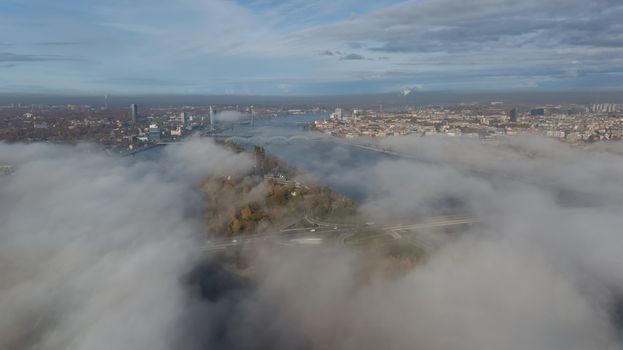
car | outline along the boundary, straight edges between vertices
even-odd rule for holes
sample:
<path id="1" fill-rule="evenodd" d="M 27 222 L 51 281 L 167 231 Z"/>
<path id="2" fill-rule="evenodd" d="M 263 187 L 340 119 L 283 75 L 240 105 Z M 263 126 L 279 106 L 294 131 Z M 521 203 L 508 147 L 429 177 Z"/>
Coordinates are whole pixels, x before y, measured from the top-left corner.
<path id="1" fill-rule="evenodd" d="M 311 229 L 310 232 L 316 232 L 316 229 Z"/>

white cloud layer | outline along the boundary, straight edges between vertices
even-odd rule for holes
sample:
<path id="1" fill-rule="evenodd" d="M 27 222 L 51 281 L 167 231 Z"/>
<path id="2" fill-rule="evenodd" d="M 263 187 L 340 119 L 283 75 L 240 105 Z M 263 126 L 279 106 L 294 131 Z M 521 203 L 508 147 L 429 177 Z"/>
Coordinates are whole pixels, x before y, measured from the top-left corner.
<path id="1" fill-rule="evenodd" d="M 430 258 L 400 278 L 388 278 L 383 270 L 366 273 L 378 258 L 368 252 L 336 247 L 308 250 L 263 248 L 255 252 L 252 283 L 209 264 L 196 268 L 202 231 L 201 200 L 191 186 L 205 174 L 235 174 L 251 166 L 250 159 L 196 138 L 180 146 L 167 147 L 156 162 L 110 157 L 91 146 L 12 145 L 0 144 L 0 163 L 16 164 L 16 173 L 0 178 L 0 348 L 17 349 L 258 349 L 324 348 L 339 349 L 420 348 L 425 349 L 620 349 L 623 278 L 621 200 L 623 196 L 621 150 L 618 145 L 597 146 L 584 151 L 541 139 L 517 138 L 484 145 L 472 140 L 403 138 L 390 141 L 391 147 L 419 156 L 420 161 L 389 159 L 348 169 L 335 160 L 349 155 L 347 150 L 337 158 L 325 157 L 325 166 L 346 181 L 356 181 L 369 194 L 362 210 L 385 222 L 412 219 L 445 211 L 474 215 L 482 221 L 462 234 L 450 237 Z"/>
<path id="2" fill-rule="evenodd" d="M 185 296 L 179 280 L 195 258 L 202 231 L 200 216 L 202 201 L 190 187 L 203 175 L 224 171 L 233 173 L 251 165 L 246 156 L 236 155 L 213 144 L 193 140 L 183 145 L 167 148 L 157 162 L 137 162 L 133 159 L 110 157 L 91 146 L 67 147 L 43 145 L 0 145 L 0 161 L 16 166 L 15 174 L 0 179 L 0 349 L 171 349 L 177 320 L 185 307 Z"/>

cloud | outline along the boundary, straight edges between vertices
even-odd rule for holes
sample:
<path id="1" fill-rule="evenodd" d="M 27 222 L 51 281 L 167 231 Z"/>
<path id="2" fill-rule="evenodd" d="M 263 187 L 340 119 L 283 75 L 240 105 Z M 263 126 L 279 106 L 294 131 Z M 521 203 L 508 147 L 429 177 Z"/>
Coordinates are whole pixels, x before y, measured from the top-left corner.
<path id="1" fill-rule="evenodd" d="M 371 13 L 356 20 L 318 27 L 318 34 L 340 39 L 346 42 L 378 42 L 377 50 L 390 52 L 401 51 L 425 52 L 430 51 L 461 51 L 473 49 L 481 50 L 492 44 L 498 47 L 511 47 L 521 42 L 524 50 L 527 44 L 550 45 L 555 41 L 559 44 L 585 45 L 595 47 L 610 46 L 610 38 L 616 38 L 618 25 L 613 14 L 622 11 L 615 1 L 605 0 L 590 3 L 579 1 L 563 1 L 557 0 L 542 2 L 532 0 L 519 2 L 507 0 L 479 0 L 468 4 L 455 0 L 406 2 Z M 556 13 L 556 17 L 544 17 L 537 14 L 550 12 Z M 609 12 L 598 11 L 605 8 L 611 8 Z M 588 12 L 593 13 L 590 18 L 583 15 Z M 598 38 L 590 41 L 583 38 Z M 578 26 L 578 19 L 582 24 Z M 454 9 L 448 14 L 450 8 Z"/>
<path id="2" fill-rule="evenodd" d="M 297 322 L 309 337 L 313 348 L 354 349 L 376 349 L 388 346 L 395 348 L 408 348 L 416 344 L 425 349 L 476 349 L 489 348 L 522 349 L 526 344 L 535 348 L 565 348 L 574 349 L 597 348 L 609 349 L 617 346 L 617 338 L 605 315 L 587 300 L 585 295 L 569 280 L 554 270 L 537 254 L 496 242 L 475 242 L 463 241 L 447 247 L 423 266 L 397 280 L 372 279 L 369 283 L 360 281 L 366 257 L 349 255 L 343 252 L 327 252 L 316 254 L 278 252 L 272 257 L 264 257 L 264 283 L 261 287 L 265 295 L 279 295 L 292 314 L 299 315 Z"/>
<path id="3" fill-rule="evenodd" d="M 384 158 L 362 162 L 354 161 L 363 154 L 347 147 L 334 147 L 314 163 L 318 177 L 342 189 L 355 187 L 365 194 L 361 201 L 365 213 L 375 221 L 395 225 L 439 215 L 474 215 L 482 222 L 459 235 L 435 231 L 416 234 L 415 244 L 423 244 L 432 237 L 446 240 L 429 260 L 397 280 L 356 280 L 371 255 L 355 256 L 335 252 L 288 259 L 281 255 L 274 256 L 266 268 L 267 288 L 273 288 L 301 318 L 302 327 L 315 336 L 319 348 L 360 349 L 384 347 L 407 348 L 414 343 L 426 349 L 473 349 L 492 348 L 521 349 L 526 345 L 525 335 L 529 334 L 529 348 L 615 348 L 620 345 L 620 324 L 618 310 L 623 290 L 620 259 L 616 248 L 623 244 L 617 228 L 623 223 L 621 216 L 623 184 L 616 175 L 621 171 L 621 150 L 618 144 L 607 150 L 600 146 L 579 150 L 553 140 L 538 138 L 511 138 L 483 144 L 477 140 L 443 137 L 381 138 L 380 145 L 414 156 L 417 160 Z"/>
<path id="4" fill-rule="evenodd" d="M 0 219 L 2 227 L 0 237 L 0 347 L 15 349 L 45 348 L 50 349 L 100 349 L 108 347 L 140 349 L 169 349 L 174 341 L 178 319 L 185 312 L 187 296 L 179 280 L 190 268 L 197 254 L 196 241 L 200 238 L 201 224 L 197 217 L 187 215 L 199 209 L 202 201 L 191 186 L 203 176 L 214 171 L 235 171 L 251 164 L 249 160 L 205 141 L 194 140 L 187 144 L 165 150 L 158 161 L 142 161 L 135 159 L 111 157 L 92 146 L 9 145 L 0 143 L 0 164 L 15 164 L 16 170 L 13 175 L 0 178 Z"/>
<path id="5" fill-rule="evenodd" d="M 375 86 L 359 81 L 361 66 L 365 65 L 365 74 L 402 70 L 411 75 L 424 74 L 428 77 L 424 83 L 434 89 L 472 89 L 525 88 L 529 83 L 541 89 L 558 88 L 621 87 L 615 75 L 621 72 L 620 18 L 622 9 L 616 1 L 549 0 L 545 1 L 478 0 L 467 3 L 455 0 L 349 2 L 337 4 L 325 0 L 288 2 L 260 1 L 245 2 L 181 0 L 175 4 L 160 0 L 155 2 L 135 1 L 131 4 L 122 1 L 100 2 L 90 7 L 74 0 L 56 4 L 53 12 L 48 11 L 44 1 L 36 0 L 20 6 L 20 10 L 0 14 L 0 31 L 16 33 L 12 47 L 13 52 L 24 52 L 20 60 L 50 62 L 37 65 L 43 68 L 55 61 L 83 58 L 80 64 L 61 65 L 33 72 L 26 66 L 9 77 L 13 85 L 29 91 L 35 85 L 46 91 L 55 89 L 91 91 L 213 93 L 280 94 L 277 84 L 262 86 L 248 82 L 256 79 L 297 80 L 290 91 L 325 94 L 327 85 L 340 80 L 340 93 L 359 92 L 363 90 L 388 91 L 387 86 L 399 86 L 405 84 L 387 79 Z M 325 57 L 329 52 L 338 58 L 353 50 L 368 61 L 355 65 L 327 64 Z M 578 76 L 559 74 L 570 69 L 585 72 L 595 70 L 595 74 Z M 487 82 L 465 79 L 465 75 L 495 76 Z M 186 19 L 181 23 L 163 27 L 172 16 Z M 160 83 L 149 85 L 140 82 L 158 75 Z M 136 77 L 136 83 L 120 81 L 126 76 Z M 205 77 L 212 84 L 198 83 L 197 76 Z M 46 28 L 42 37 L 39 25 Z"/>
<path id="6" fill-rule="evenodd" d="M 350 54 L 345 55 L 341 57 L 340 56 L 340 60 L 364 60 L 365 58 L 365 57 L 359 54 L 352 53 Z"/>
<path id="7" fill-rule="evenodd" d="M 18 54 L 7 52 L 0 52 L 0 62 L 34 62 L 57 61 L 75 61 L 79 59 L 74 58 L 56 55 L 42 55 L 22 54 Z"/>
<path id="8" fill-rule="evenodd" d="M 83 44 L 79 42 L 61 41 L 50 41 L 46 42 L 38 42 L 33 45 L 40 46 L 49 46 L 55 47 L 72 46 L 79 45 Z"/>
<path id="9" fill-rule="evenodd" d="M 620 259 L 623 185 L 620 178 L 623 150 L 619 144 L 595 145 L 582 150 L 542 138 L 510 138 L 484 144 L 467 138 L 404 138 L 381 139 L 380 145 L 411 155 L 410 159 L 379 156 L 364 161 L 360 152 L 346 145 L 292 144 L 277 147 L 285 153 L 306 150 L 304 161 L 314 165 L 322 179 L 337 186 L 356 186 L 366 195 L 361 199 L 362 211 L 379 222 L 393 224 L 444 214 L 477 216 L 480 222 L 461 231 L 422 230 L 405 242 L 407 246 L 435 241 L 426 259 L 396 275 L 387 272 L 392 263 L 376 248 L 356 250 L 335 245 L 314 249 L 261 246 L 247 247 L 241 252 L 252 267 L 241 277 L 213 263 L 202 262 L 202 201 L 192 187 L 206 174 L 228 175 L 246 172 L 253 164 L 249 156 L 230 152 L 200 137 L 161 149 L 157 160 L 111 157 L 93 146 L 14 145 L 0 144 L 0 164 L 15 164 L 15 173 L 0 179 L 0 347 L 15 349 L 206 349 L 302 348 L 365 349 L 421 347 L 425 349 L 616 349 L 621 347 L 619 311 L 623 292 L 623 263 Z"/>
<path id="10" fill-rule="evenodd" d="M 404 2 L 362 15 L 352 20 L 335 22 L 299 31 L 291 36 L 311 45 L 318 44 L 348 48 L 354 41 L 364 50 L 360 55 L 371 56 L 382 52 L 384 57 L 391 57 L 394 70 L 410 60 L 417 60 L 409 70 L 409 74 L 425 74 L 431 76 L 426 80 L 427 85 L 454 89 L 473 87 L 479 82 L 466 82 L 461 76 L 472 73 L 493 76 L 502 72 L 523 71 L 514 78 L 481 84 L 481 89 L 490 89 L 492 85 L 522 87 L 522 80 L 530 77 L 541 88 L 548 86 L 567 86 L 574 81 L 581 85 L 589 84 L 585 78 L 569 75 L 560 75 L 560 70 L 614 69 L 619 72 L 620 63 L 618 59 L 623 51 L 620 38 L 620 26 L 616 18 L 620 16 L 623 10 L 618 3 L 608 0 L 592 2 L 578 1 L 538 1 L 480 0 L 467 3 L 454 0 L 436 1 L 414 1 Z M 607 75 L 601 74 L 590 78 L 609 85 Z M 613 56 L 597 58 L 594 54 L 609 52 Z M 444 74 L 451 76 L 451 82 L 443 81 Z M 570 61 L 583 61 L 579 66 Z M 371 69 L 367 73 L 378 72 L 379 69 Z M 534 74 L 537 70 L 544 74 Z"/>
<path id="11" fill-rule="evenodd" d="M 247 114 L 236 111 L 232 111 L 227 110 L 216 113 L 214 116 L 216 121 L 225 122 L 234 122 L 250 118 Z"/>

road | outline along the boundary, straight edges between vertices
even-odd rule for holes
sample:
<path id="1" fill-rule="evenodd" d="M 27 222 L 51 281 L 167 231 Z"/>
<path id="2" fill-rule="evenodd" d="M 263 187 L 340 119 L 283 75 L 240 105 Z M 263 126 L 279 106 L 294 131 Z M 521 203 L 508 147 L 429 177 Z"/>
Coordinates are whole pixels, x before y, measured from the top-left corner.
<path id="1" fill-rule="evenodd" d="M 361 225 L 348 225 L 325 222 L 306 217 L 303 219 L 307 221 L 314 227 L 298 228 L 284 228 L 278 231 L 237 237 L 225 240 L 208 240 L 201 251 L 208 252 L 220 251 L 259 242 L 268 242 L 291 246 L 317 245 L 325 240 L 333 240 L 342 245 L 356 245 L 364 240 L 347 240 L 362 230 L 367 230 L 378 233 L 367 236 L 366 240 L 379 235 L 387 236 L 395 240 L 404 240 L 408 243 L 413 244 L 419 241 L 425 246 L 430 246 L 430 237 L 426 240 L 415 237 L 421 232 L 428 229 L 474 224 L 478 222 L 478 218 L 468 217 L 438 217 L 425 219 L 416 223 L 393 225 L 377 225 L 372 223 Z"/>

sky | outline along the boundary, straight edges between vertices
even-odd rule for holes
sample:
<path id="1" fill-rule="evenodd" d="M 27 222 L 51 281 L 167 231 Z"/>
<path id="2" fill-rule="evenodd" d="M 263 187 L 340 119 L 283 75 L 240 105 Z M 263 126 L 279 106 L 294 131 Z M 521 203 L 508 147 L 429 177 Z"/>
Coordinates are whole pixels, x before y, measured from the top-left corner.
<path id="1" fill-rule="evenodd" d="M 392 92 L 410 88 L 423 91 L 616 90 L 623 88 L 623 4 L 618 0 L 373 0 L 294 0 L 290 1 L 270 0 L 1 0 L 0 5 L 0 92 L 77 93 L 99 94 L 152 93 L 268 95 L 311 95 Z"/>

